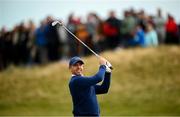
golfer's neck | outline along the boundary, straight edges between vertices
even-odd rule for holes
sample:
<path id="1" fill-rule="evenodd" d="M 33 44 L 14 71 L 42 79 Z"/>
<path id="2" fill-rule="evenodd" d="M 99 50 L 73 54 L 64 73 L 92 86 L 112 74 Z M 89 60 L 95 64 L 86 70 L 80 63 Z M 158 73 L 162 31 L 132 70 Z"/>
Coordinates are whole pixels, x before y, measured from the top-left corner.
<path id="1" fill-rule="evenodd" d="M 72 72 L 72 76 L 83 76 L 82 72 L 81 74 L 73 74 Z"/>

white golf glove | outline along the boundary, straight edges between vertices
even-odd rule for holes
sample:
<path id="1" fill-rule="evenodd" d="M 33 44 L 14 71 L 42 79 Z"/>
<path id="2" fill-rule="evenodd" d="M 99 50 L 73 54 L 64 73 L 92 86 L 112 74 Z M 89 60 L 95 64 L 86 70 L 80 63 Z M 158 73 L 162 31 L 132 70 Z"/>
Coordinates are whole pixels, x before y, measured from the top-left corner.
<path id="1" fill-rule="evenodd" d="M 106 65 L 106 72 L 111 73 L 112 69 L 111 70 L 112 66 L 110 63 L 110 62 L 107 61 L 105 67 Z"/>

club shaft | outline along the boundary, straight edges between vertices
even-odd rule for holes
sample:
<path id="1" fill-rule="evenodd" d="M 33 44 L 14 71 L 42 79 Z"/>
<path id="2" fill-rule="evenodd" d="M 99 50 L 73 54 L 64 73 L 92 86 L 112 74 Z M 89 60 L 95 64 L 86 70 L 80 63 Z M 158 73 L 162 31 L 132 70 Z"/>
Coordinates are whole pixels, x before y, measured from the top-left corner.
<path id="1" fill-rule="evenodd" d="M 61 24 L 64 29 L 68 32 L 75 38 L 82 44 L 87 48 L 98 58 L 100 57 L 97 53 L 93 51 L 93 50 L 82 41 L 70 31 L 62 24 Z"/>

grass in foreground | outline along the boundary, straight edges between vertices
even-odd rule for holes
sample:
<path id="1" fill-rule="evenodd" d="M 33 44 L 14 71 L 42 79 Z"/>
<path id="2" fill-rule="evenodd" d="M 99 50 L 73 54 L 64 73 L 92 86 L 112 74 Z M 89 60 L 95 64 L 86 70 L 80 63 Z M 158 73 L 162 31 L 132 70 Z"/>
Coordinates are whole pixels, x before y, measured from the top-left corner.
<path id="1" fill-rule="evenodd" d="M 101 110 L 101 115 L 117 116 L 122 115 L 180 115 L 180 79 L 179 75 L 180 71 L 180 47 L 176 46 L 163 47 L 142 49 L 140 48 L 123 50 L 119 50 L 112 52 L 106 52 L 101 55 L 107 58 L 113 64 L 114 68 L 112 78 L 111 86 L 108 94 L 98 96 Z M 54 63 L 46 66 L 32 67 L 28 68 L 22 67 L 10 67 L 5 71 L 0 73 L 0 115 L 72 115 L 72 102 L 68 87 L 68 82 L 71 74 L 68 70 L 68 63 L 60 62 L 62 63 Z M 96 73 L 98 69 L 98 62 L 94 56 L 84 58 L 85 62 L 85 75 L 91 75 Z"/>

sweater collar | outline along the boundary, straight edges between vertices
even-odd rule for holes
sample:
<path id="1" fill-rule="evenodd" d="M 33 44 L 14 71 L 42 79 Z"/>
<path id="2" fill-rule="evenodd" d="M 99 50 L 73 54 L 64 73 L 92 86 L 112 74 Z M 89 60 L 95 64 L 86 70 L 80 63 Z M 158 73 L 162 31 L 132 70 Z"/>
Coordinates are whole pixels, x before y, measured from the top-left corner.
<path id="1" fill-rule="evenodd" d="M 71 75 L 72 77 L 77 76 L 85 76 L 83 74 L 81 75 L 77 75 L 73 74 Z"/>

